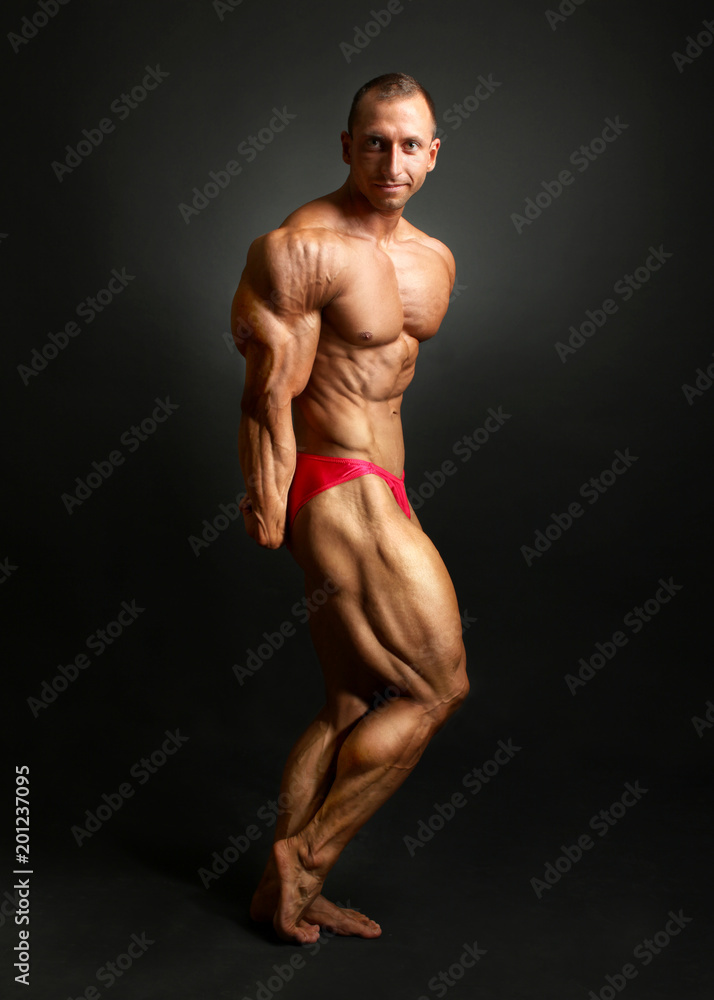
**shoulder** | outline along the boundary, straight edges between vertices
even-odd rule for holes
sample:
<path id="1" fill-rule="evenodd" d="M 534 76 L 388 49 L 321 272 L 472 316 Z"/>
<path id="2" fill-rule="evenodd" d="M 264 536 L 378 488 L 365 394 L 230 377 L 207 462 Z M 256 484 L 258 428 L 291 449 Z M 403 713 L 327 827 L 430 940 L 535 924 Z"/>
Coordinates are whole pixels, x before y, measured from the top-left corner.
<path id="1" fill-rule="evenodd" d="M 275 291 L 282 292 L 291 300 L 300 299 L 313 308 L 322 306 L 337 293 L 336 283 L 345 265 L 346 246 L 339 234 L 329 228 L 313 225 L 286 224 L 255 239 L 249 248 L 246 271 L 252 284 L 266 296 Z"/>
<path id="2" fill-rule="evenodd" d="M 289 214 L 280 227 L 303 228 L 324 228 L 329 230 L 338 231 L 344 229 L 344 217 L 336 198 L 337 192 L 333 192 L 306 203 Z"/>
<path id="3" fill-rule="evenodd" d="M 443 242 L 436 238 L 432 237 L 418 229 L 406 220 L 402 220 L 407 227 L 404 232 L 404 238 L 413 240 L 439 257 L 446 267 L 452 287 L 455 281 L 456 267 L 455 260 L 453 254 Z"/>
<path id="4" fill-rule="evenodd" d="M 430 246 L 434 250 L 442 257 L 446 264 L 453 282 L 455 278 L 456 266 L 454 256 L 448 247 L 442 242 L 437 239 L 429 237 L 428 240 Z"/>
<path id="5" fill-rule="evenodd" d="M 315 226 L 290 226 L 281 226 L 281 227 L 263 234 L 253 241 L 248 251 L 249 261 L 252 256 L 264 262 L 281 262 L 296 256 L 301 256 L 307 259 L 323 258 L 338 254 L 345 244 L 338 233 L 327 228 Z"/>
<path id="6" fill-rule="evenodd" d="M 287 263 L 292 262 L 308 264 L 325 263 L 329 260 L 340 256 L 346 249 L 345 240 L 337 230 L 329 224 L 330 220 L 326 217 L 320 218 L 316 212 L 310 211 L 311 203 L 291 214 L 278 228 L 260 236 L 252 243 L 249 252 L 249 262 L 252 257 L 267 263 Z"/>

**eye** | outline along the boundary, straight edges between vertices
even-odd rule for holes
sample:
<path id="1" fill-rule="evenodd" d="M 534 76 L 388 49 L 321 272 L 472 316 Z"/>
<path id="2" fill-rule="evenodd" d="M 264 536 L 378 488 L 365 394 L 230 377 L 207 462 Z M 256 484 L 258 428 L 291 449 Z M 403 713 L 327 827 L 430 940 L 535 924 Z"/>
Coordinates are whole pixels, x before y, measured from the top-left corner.
<path id="1" fill-rule="evenodd" d="M 415 150 L 419 148 L 419 143 L 413 140 L 411 140 L 406 143 L 406 146 L 413 150 Z"/>

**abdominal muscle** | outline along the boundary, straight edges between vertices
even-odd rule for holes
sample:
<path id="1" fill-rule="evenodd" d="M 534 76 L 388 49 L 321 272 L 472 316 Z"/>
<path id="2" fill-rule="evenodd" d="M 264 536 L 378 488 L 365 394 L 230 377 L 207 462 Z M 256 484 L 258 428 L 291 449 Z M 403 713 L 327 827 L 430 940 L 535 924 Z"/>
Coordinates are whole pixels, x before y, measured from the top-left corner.
<path id="1" fill-rule="evenodd" d="M 293 421 L 298 452 L 367 460 L 400 477 L 403 471 L 405 453 L 401 419 L 402 394 L 413 377 L 418 341 L 402 332 L 398 337 L 388 342 L 367 347 L 358 347 L 335 335 L 322 336 L 310 379 L 305 389 L 293 402 Z"/>

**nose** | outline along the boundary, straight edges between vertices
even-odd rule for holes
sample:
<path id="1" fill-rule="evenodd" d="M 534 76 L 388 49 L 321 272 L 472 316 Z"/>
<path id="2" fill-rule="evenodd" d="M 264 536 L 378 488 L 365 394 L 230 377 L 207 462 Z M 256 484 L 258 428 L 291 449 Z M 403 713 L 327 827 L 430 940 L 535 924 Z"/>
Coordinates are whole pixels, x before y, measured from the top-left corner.
<path id="1" fill-rule="evenodd" d="M 382 171 L 386 178 L 391 180 L 395 180 L 400 177 L 401 171 L 401 151 L 400 147 L 397 143 L 393 143 L 389 148 L 387 155 L 383 164 Z"/>

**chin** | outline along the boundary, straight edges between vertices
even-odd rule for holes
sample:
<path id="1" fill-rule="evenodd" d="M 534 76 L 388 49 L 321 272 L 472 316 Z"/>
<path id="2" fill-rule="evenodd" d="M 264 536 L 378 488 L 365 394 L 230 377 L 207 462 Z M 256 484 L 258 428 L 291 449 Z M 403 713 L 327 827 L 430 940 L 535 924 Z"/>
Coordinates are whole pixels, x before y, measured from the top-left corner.
<path id="1" fill-rule="evenodd" d="M 385 192 L 377 193 L 372 203 L 376 201 L 378 205 L 393 208 L 400 208 L 404 206 L 411 196 L 411 190 L 398 193 L 387 193 Z"/>

